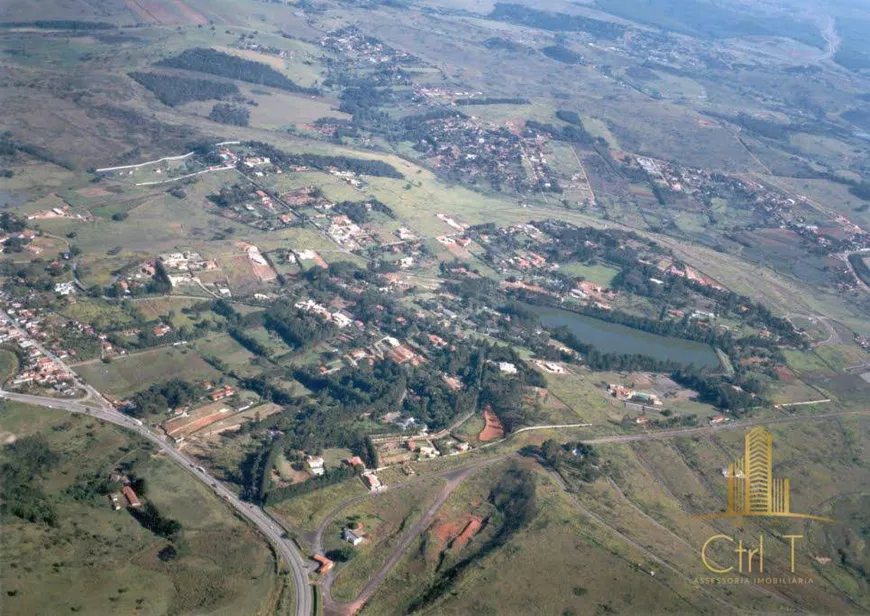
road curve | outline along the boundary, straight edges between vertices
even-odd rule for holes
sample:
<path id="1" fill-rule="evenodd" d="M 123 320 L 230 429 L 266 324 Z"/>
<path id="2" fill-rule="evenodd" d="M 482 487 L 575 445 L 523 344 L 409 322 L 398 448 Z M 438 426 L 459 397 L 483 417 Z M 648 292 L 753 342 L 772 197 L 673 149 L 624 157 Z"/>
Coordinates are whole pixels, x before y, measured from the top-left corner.
<path id="1" fill-rule="evenodd" d="M 296 602 L 295 612 L 296 616 L 310 616 L 313 612 L 313 590 L 309 583 L 306 559 L 291 541 L 283 537 L 283 531 L 264 511 L 252 504 L 243 502 L 217 480 L 199 467 L 194 460 L 165 441 L 132 418 L 117 411 L 113 407 L 102 405 L 97 408 L 86 406 L 76 401 L 13 393 L 0 390 L 0 398 L 89 416 L 109 422 L 134 432 L 155 445 L 192 475 L 212 489 L 214 493 L 221 497 L 242 516 L 259 529 L 261 533 L 269 539 L 278 553 L 289 565 L 293 576 Z"/>

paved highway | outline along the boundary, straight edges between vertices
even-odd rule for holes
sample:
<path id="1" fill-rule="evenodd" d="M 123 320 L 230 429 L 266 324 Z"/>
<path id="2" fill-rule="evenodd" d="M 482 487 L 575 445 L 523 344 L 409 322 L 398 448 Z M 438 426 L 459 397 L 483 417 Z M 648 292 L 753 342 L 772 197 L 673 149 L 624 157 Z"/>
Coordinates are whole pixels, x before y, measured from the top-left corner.
<path id="1" fill-rule="evenodd" d="M 119 412 L 106 402 L 98 393 L 91 389 L 98 398 L 100 406 L 96 408 L 84 405 L 80 401 L 19 394 L 0 390 L 0 398 L 81 414 L 85 414 L 114 424 L 134 432 L 157 446 L 172 459 L 203 483 L 207 485 L 231 506 L 260 530 L 274 545 L 278 554 L 283 557 L 290 567 L 294 579 L 296 607 L 295 612 L 296 616 L 311 616 L 313 609 L 313 590 L 309 583 L 306 559 L 291 541 L 283 537 L 283 530 L 264 511 L 252 504 L 243 502 L 217 480 L 199 467 L 195 461 L 149 430 L 134 419 Z"/>

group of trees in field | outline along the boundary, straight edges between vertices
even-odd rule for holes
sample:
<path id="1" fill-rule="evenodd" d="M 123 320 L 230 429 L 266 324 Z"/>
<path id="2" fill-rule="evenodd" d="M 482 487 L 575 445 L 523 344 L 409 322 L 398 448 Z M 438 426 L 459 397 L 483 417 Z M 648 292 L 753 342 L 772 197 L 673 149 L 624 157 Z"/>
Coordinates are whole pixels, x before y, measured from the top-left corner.
<path id="1" fill-rule="evenodd" d="M 566 479 L 574 477 L 585 483 L 591 483 L 601 476 L 602 472 L 600 457 L 597 450 L 592 446 L 578 441 L 562 444 L 550 438 L 540 446 L 538 453 L 542 459 Z"/>
<path id="2" fill-rule="evenodd" d="M 230 327 L 228 330 L 229 335 L 247 350 L 257 356 L 268 356 L 269 352 L 268 348 L 255 338 L 252 336 L 246 333 L 244 329 L 237 327 Z"/>
<path id="3" fill-rule="evenodd" d="M 334 212 L 345 215 L 359 226 L 372 220 L 370 213 L 372 211 L 381 213 L 392 219 L 396 216 L 391 208 L 377 199 L 372 199 L 365 201 L 343 201 L 336 204 L 333 208 Z"/>
<path id="4" fill-rule="evenodd" d="M 169 409 L 183 406 L 196 400 L 203 395 L 204 391 L 200 385 L 179 379 L 173 379 L 151 385 L 148 389 L 139 392 L 132 396 L 131 400 L 133 404 L 126 412 L 134 417 L 143 417 L 163 413 Z"/>
<path id="5" fill-rule="evenodd" d="M 166 539 L 173 541 L 179 540 L 183 529 L 182 524 L 176 520 L 167 517 L 162 514 L 154 503 L 149 500 L 141 508 L 132 508 L 129 510 L 132 515 L 143 527 L 157 535 Z"/>
<path id="6" fill-rule="evenodd" d="M 228 187 L 222 187 L 216 195 L 208 195 L 206 198 L 219 207 L 224 208 L 230 207 L 251 200 L 253 197 L 250 186 L 242 186 L 238 184 L 234 184 Z"/>
<path id="7" fill-rule="evenodd" d="M 280 72 L 264 63 L 249 60 L 208 48 L 192 48 L 184 51 L 176 56 L 159 61 L 156 65 L 169 68 L 181 69 L 210 74 L 231 79 L 272 87 L 295 93 L 318 94 L 317 89 L 300 86 Z"/>
<path id="8" fill-rule="evenodd" d="M 33 28 L 63 30 L 109 30 L 119 28 L 116 25 L 104 22 L 97 22 L 74 20 L 37 20 L 31 21 L 4 22 L 0 24 L 0 28 Z"/>
<path id="9" fill-rule="evenodd" d="M 545 11 L 518 4 L 496 2 L 493 10 L 487 17 L 491 19 L 556 32 L 587 32 L 593 36 L 605 39 L 617 39 L 625 33 L 626 27 L 617 23 L 599 20 L 577 15 Z"/>
<path id="10" fill-rule="evenodd" d="M 4 460 L 0 468 L 0 483 L 3 487 L 3 498 L 0 504 L 0 519 L 6 520 L 10 517 L 16 517 L 30 522 L 53 525 L 57 522 L 56 512 L 50 500 L 43 490 L 41 484 L 47 473 L 54 469 L 60 461 L 60 456 L 52 450 L 44 437 L 40 435 L 23 437 L 5 447 L 3 454 Z"/>
<path id="11" fill-rule="evenodd" d="M 582 64 L 584 61 L 583 56 L 562 45 L 557 44 L 544 47 L 540 51 L 549 58 L 565 64 Z"/>
<path id="12" fill-rule="evenodd" d="M 360 468 L 353 466 L 344 466 L 326 470 L 323 475 L 313 477 L 304 482 L 282 487 L 272 489 L 265 494 L 263 500 L 263 504 L 272 504 L 311 492 L 318 489 L 331 485 L 342 482 L 359 474 Z"/>
<path id="13" fill-rule="evenodd" d="M 163 103 L 169 106 L 177 106 L 188 102 L 218 99 L 239 94 L 239 88 L 234 83 L 191 77 L 149 72 L 135 71 L 128 73 L 128 76 L 150 91 Z"/>
<path id="14" fill-rule="evenodd" d="M 326 339 L 334 333 L 335 327 L 330 323 L 315 315 L 303 312 L 288 301 L 280 301 L 273 304 L 266 312 L 264 320 L 265 327 L 274 332 L 289 346 L 294 349 L 303 348 L 313 343 Z"/>
<path id="15" fill-rule="evenodd" d="M 286 153 L 267 143 L 251 141 L 244 144 L 257 151 L 259 155 L 267 156 L 276 164 L 286 166 L 305 166 L 324 171 L 332 168 L 342 171 L 351 171 L 363 175 L 401 179 L 405 178 L 395 167 L 381 160 L 375 159 L 362 159 L 336 155 L 323 155 L 311 153 Z"/>
<path id="16" fill-rule="evenodd" d="M 525 125 L 526 131 L 546 134 L 554 139 L 582 145 L 590 146 L 595 143 L 595 137 L 588 133 L 583 126 L 572 123 L 567 126 L 554 126 L 553 124 L 543 123 L 533 120 L 528 120 Z"/>
<path id="17" fill-rule="evenodd" d="M 248 126 L 250 118 L 250 110 L 245 106 L 228 103 L 216 103 L 213 107 L 208 117 L 214 121 L 225 124 L 239 126 Z"/>

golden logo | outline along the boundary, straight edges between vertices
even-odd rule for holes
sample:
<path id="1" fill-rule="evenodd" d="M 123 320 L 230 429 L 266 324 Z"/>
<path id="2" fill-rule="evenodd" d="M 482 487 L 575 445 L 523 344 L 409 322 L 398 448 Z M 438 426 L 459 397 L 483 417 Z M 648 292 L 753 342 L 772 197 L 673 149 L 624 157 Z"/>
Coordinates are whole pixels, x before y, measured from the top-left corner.
<path id="1" fill-rule="evenodd" d="M 763 427 L 757 427 L 750 430 L 745 437 L 745 451 L 743 457 L 730 464 L 726 472 L 727 482 L 727 511 L 697 516 L 702 519 L 706 519 L 751 516 L 802 518 L 830 522 L 834 522 L 829 518 L 803 513 L 791 512 L 790 483 L 788 478 L 774 478 L 772 470 L 773 466 L 773 441 L 771 433 Z"/>

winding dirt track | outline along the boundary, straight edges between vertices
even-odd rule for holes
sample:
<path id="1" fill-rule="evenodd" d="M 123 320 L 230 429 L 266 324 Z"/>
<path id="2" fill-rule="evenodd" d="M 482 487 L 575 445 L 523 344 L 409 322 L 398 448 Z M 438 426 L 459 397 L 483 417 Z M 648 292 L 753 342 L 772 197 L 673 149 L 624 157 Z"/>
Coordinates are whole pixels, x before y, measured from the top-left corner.
<path id="1" fill-rule="evenodd" d="M 519 454 L 511 453 L 474 462 L 465 466 L 435 474 L 446 479 L 447 483 L 424 515 L 405 535 L 382 567 L 368 582 L 354 601 L 346 603 L 336 602 L 331 595 L 331 587 L 338 571 L 334 570 L 328 573 L 321 584 L 324 606 L 324 613 L 328 616 L 351 616 L 362 608 L 406 552 L 416 538 L 426 530 L 446 500 L 469 475 L 480 468 L 506 459 Z M 734 423 L 723 426 L 667 430 L 642 434 L 613 436 L 583 439 L 584 444 L 614 444 L 702 435 L 713 435 L 720 431 L 742 429 L 756 425 L 766 425 L 826 420 L 846 416 L 870 414 L 869 409 L 854 411 L 841 411 L 812 415 L 803 415 Z M 645 548 L 582 505 L 575 495 L 568 491 L 562 479 L 556 472 L 552 474 L 581 514 L 615 534 L 622 540 L 645 555 L 649 559 L 687 581 L 692 581 L 683 572 Z M 331 520 L 345 508 L 370 496 L 365 494 L 341 502 L 329 513 L 316 530 L 312 541 L 315 551 L 322 551 L 322 537 Z M 704 591 L 704 594 L 724 607 L 732 607 L 720 598 Z M 788 598 L 761 590 L 786 604 L 793 604 Z M 391 490 L 400 489 L 415 481 L 411 480 L 393 486 Z M 536 426 L 532 429 L 544 428 L 546 426 Z"/>

